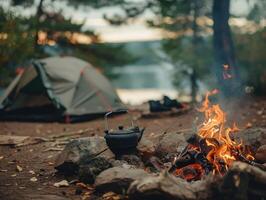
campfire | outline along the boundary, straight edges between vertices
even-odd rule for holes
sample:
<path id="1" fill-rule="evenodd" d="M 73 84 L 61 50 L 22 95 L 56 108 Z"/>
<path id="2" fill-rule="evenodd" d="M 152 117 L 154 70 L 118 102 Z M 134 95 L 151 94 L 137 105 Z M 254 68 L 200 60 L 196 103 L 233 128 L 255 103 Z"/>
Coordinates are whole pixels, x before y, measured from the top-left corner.
<path id="1" fill-rule="evenodd" d="M 231 127 L 227 126 L 226 119 L 226 113 L 222 109 L 219 104 L 212 104 L 209 99 L 209 96 L 217 94 L 219 90 L 214 90 L 207 93 L 201 107 L 197 110 L 205 115 L 203 123 L 199 125 L 197 134 L 188 139 L 188 144 L 180 154 L 175 158 L 172 166 L 169 171 L 176 176 L 180 177 L 189 181 L 201 179 L 204 175 L 211 173 L 215 175 L 224 175 L 232 164 L 233 161 L 241 161 L 246 162 L 252 165 L 258 165 L 257 163 L 253 162 L 254 158 L 251 154 L 249 146 L 245 145 L 240 141 L 235 140 L 234 136 L 239 130 L 235 123 Z"/>

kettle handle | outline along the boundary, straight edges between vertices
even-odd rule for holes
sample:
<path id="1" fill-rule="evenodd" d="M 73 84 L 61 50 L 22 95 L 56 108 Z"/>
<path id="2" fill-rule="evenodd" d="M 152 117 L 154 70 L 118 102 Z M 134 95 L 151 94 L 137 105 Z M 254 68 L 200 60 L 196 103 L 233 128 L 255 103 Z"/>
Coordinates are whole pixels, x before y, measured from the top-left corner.
<path id="1" fill-rule="evenodd" d="M 146 128 L 145 127 L 141 129 L 143 130 L 140 131 L 140 136 L 138 140 L 139 143 L 142 138 L 144 132 Z"/>
<path id="2" fill-rule="evenodd" d="M 104 117 L 105 119 L 105 130 L 109 130 L 108 121 L 108 116 L 114 113 L 118 113 L 116 114 L 121 113 L 129 113 L 127 109 L 119 109 L 121 110 L 107 112 Z M 131 118 L 131 122 L 133 128 L 134 126 L 134 124 L 132 116 L 130 114 Z"/>

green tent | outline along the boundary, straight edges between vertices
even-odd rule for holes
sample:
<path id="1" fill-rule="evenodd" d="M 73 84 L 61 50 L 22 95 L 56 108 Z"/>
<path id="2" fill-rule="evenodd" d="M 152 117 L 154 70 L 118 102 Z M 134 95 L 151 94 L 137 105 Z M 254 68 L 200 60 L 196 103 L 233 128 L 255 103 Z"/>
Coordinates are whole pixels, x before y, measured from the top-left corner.
<path id="1" fill-rule="evenodd" d="M 55 121 L 62 120 L 68 122 L 79 121 L 97 117 L 102 115 L 109 111 L 115 111 L 125 109 L 115 90 L 104 76 L 88 63 L 82 60 L 72 57 L 52 57 L 33 61 L 31 65 L 25 69 L 23 73 L 19 74 L 6 90 L 3 96 L 0 100 L 0 119 L 9 120 L 37 121 L 41 120 L 48 121 Z"/>

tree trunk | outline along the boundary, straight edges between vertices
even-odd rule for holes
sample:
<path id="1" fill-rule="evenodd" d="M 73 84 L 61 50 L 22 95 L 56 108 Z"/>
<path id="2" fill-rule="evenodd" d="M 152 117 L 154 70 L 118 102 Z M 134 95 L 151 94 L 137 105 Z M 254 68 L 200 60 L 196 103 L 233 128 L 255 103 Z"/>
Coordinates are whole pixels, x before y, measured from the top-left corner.
<path id="1" fill-rule="evenodd" d="M 192 2 L 193 8 L 193 21 L 192 25 L 193 37 L 194 55 L 198 55 L 200 50 L 199 45 L 199 41 L 200 39 L 198 34 L 199 32 L 199 28 L 197 22 L 198 17 L 199 19 L 199 14 L 200 4 L 199 0 L 195 0 Z M 196 102 L 196 98 L 198 91 L 198 86 L 197 81 L 198 79 L 197 74 L 197 70 L 198 64 L 196 59 L 195 62 L 194 66 L 192 66 L 192 72 L 190 75 L 191 89 L 191 93 L 192 103 L 194 103 Z"/>
<path id="2" fill-rule="evenodd" d="M 197 82 L 198 78 L 197 75 L 196 70 L 193 69 L 191 74 L 190 75 L 191 89 L 191 93 L 192 103 L 196 103 L 196 99 L 198 91 L 198 86 Z"/>
<path id="3" fill-rule="evenodd" d="M 212 11 L 213 18 L 213 29 L 214 33 L 213 38 L 214 49 L 215 67 L 215 71 L 218 81 L 219 87 L 225 96 L 236 94 L 239 89 L 240 83 L 240 79 L 236 63 L 236 61 L 233 42 L 230 29 L 228 22 L 230 15 L 229 11 L 230 9 L 230 0 L 213 0 L 213 13 Z M 224 65 L 228 65 L 229 67 L 227 71 L 225 72 Z M 230 75 L 224 78 L 224 73 L 229 74 Z"/>

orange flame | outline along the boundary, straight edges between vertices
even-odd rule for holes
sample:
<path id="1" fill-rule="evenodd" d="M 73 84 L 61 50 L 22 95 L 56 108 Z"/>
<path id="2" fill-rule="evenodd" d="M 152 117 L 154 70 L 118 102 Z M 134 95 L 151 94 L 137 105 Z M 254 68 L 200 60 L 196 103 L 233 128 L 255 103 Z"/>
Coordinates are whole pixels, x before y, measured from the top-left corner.
<path id="1" fill-rule="evenodd" d="M 231 139 L 231 134 L 239 130 L 235 123 L 234 123 L 232 127 L 226 127 L 226 113 L 221 109 L 220 105 L 216 104 L 212 105 L 209 100 L 209 96 L 213 95 L 218 93 L 218 90 L 214 90 L 210 92 L 207 92 L 205 99 L 199 111 L 203 113 L 205 117 L 204 121 L 198 128 L 198 135 L 202 138 L 206 138 L 206 143 L 210 150 L 207 154 L 207 159 L 214 167 L 213 174 L 218 174 L 216 173 L 223 174 L 224 171 L 226 171 L 233 161 L 237 159 L 234 152 L 238 151 L 242 152 L 243 147 L 242 142 L 237 142 Z M 254 159 L 248 152 L 245 156 L 247 159 L 252 160 Z"/>

